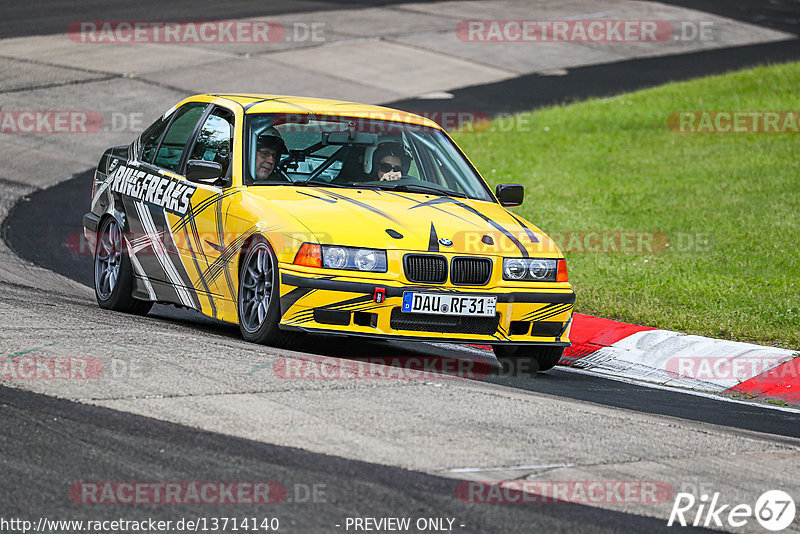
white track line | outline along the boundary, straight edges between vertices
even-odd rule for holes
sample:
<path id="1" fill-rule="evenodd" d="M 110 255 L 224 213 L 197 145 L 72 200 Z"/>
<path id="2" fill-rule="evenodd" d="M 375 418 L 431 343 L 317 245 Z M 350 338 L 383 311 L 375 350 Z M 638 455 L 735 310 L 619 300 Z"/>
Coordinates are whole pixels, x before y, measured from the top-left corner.
<path id="1" fill-rule="evenodd" d="M 546 464 L 542 465 L 525 465 L 501 467 L 476 467 L 458 468 L 447 470 L 451 473 L 463 473 L 484 472 L 499 471 L 522 470 L 536 470 L 572 467 L 575 464 Z"/>

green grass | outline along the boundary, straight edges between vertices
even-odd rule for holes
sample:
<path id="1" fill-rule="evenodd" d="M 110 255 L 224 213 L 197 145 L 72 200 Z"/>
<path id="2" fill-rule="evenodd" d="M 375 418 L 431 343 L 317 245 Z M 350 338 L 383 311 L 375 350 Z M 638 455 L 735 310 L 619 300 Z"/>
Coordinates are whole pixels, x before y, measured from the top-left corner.
<path id="1" fill-rule="evenodd" d="M 460 133 L 453 135 L 492 186 L 500 182 L 525 184 L 526 202 L 515 210 L 546 232 L 616 230 L 664 233 L 670 246 L 656 253 L 583 253 L 566 250 L 570 276 L 577 293 L 576 311 L 609 318 L 707 336 L 800 348 L 800 137 L 796 134 L 681 134 L 670 131 L 666 123 L 670 112 L 688 110 L 799 110 L 800 62 L 756 68 L 617 96 L 544 109 L 520 115 L 518 124 L 530 126 L 528 132 L 508 130 L 508 118 L 485 133 Z M 699 238 L 708 245 L 696 245 Z"/>

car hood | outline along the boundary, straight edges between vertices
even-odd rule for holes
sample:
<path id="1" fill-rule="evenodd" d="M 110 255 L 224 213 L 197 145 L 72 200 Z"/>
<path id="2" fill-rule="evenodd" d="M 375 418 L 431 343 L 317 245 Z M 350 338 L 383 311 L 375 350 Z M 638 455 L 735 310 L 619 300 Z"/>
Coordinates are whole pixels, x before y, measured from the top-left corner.
<path id="1" fill-rule="evenodd" d="M 319 243 L 371 248 L 445 252 L 507 256 L 524 256 L 563 257 L 556 244 L 537 228 L 520 217 L 511 213 L 497 203 L 432 195 L 363 189 L 312 187 L 265 186 L 248 188 L 249 192 L 263 201 L 291 214 L 316 236 Z"/>

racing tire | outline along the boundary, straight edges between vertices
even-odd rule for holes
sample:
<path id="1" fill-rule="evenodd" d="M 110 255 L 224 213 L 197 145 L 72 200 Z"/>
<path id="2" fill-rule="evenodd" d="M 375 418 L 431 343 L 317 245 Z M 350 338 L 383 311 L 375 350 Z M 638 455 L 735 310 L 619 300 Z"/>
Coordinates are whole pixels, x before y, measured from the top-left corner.
<path id="1" fill-rule="evenodd" d="M 540 372 L 546 371 L 551 369 L 557 365 L 562 356 L 564 351 L 564 347 L 537 345 L 494 345 L 493 351 L 505 370 L 507 366 L 515 365 L 515 369 L 519 375 L 534 375 Z"/>
<path id="2" fill-rule="evenodd" d="M 295 333 L 279 329 L 280 315 L 280 296 L 279 271 L 277 258 L 268 242 L 263 238 L 254 238 L 242 251 L 239 272 L 239 288 L 237 296 L 237 314 L 241 334 L 244 339 L 251 342 L 285 348 L 295 337 Z"/>
<path id="3" fill-rule="evenodd" d="M 97 303 L 101 308 L 144 316 L 151 309 L 153 302 L 136 299 L 132 295 L 135 284 L 133 270 L 128 254 L 123 244 L 122 232 L 116 220 L 112 217 L 106 217 L 101 224 L 97 236 L 97 242 L 94 259 L 94 286 Z"/>

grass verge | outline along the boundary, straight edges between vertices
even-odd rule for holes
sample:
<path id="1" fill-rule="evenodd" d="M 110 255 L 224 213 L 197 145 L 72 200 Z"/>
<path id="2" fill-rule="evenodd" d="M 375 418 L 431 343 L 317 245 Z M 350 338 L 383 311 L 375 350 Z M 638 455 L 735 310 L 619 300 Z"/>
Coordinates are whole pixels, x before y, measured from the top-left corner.
<path id="1" fill-rule="evenodd" d="M 526 201 L 516 211 L 551 234 L 565 252 L 578 299 L 576 311 L 630 322 L 701 335 L 794 348 L 800 347 L 800 133 L 675 133 L 666 124 L 671 113 L 688 110 L 717 111 L 799 111 L 800 62 L 761 67 L 605 98 L 543 109 L 497 123 L 483 133 L 458 133 L 453 136 L 491 184 L 520 183 L 526 186 Z M 620 244 L 623 230 L 635 240 L 624 248 L 629 252 L 614 252 L 610 241 Z"/>

